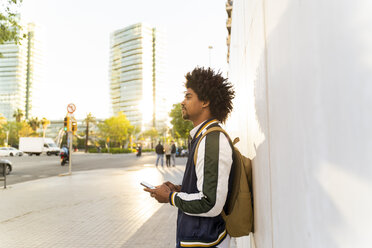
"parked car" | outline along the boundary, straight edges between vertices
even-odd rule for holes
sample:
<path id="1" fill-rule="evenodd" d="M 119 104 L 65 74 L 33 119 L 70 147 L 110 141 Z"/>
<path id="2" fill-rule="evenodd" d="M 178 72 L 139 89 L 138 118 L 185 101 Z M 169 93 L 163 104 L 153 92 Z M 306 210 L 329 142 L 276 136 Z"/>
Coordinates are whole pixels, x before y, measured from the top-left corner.
<path id="1" fill-rule="evenodd" d="M 8 148 L 10 151 L 10 156 L 23 156 L 23 152 L 20 150 L 13 147 L 8 147 Z"/>
<path id="2" fill-rule="evenodd" d="M 12 171 L 12 165 L 10 161 L 5 159 L 0 159 L 0 175 L 3 175 L 3 167 L 4 169 L 3 164 L 7 165 L 6 166 L 6 169 L 5 167 L 6 173 L 7 175 L 11 173 L 10 172 Z"/>
<path id="3" fill-rule="evenodd" d="M 22 156 L 23 154 L 23 152 L 15 148 L 11 147 L 0 147 L 0 156 Z"/>

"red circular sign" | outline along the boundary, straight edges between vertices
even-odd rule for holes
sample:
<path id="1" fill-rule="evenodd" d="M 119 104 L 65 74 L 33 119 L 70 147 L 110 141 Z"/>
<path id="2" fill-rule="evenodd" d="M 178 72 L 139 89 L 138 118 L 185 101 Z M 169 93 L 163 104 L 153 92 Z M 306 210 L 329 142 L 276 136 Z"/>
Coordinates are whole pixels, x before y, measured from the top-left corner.
<path id="1" fill-rule="evenodd" d="M 70 103 L 67 107 L 67 111 L 71 114 L 76 110 L 76 106 L 72 103 Z"/>

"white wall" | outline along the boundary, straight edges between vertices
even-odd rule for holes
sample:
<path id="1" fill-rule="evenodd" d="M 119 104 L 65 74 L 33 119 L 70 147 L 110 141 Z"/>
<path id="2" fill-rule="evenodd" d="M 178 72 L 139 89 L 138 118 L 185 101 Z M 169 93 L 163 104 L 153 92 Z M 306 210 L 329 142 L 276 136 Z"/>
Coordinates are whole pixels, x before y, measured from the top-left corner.
<path id="1" fill-rule="evenodd" d="M 234 0 L 231 44 L 230 79 L 235 86 L 237 94 L 234 104 L 234 111 L 227 125 L 231 134 L 241 138 L 239 149 L 254 160 L 255 231 L 253 240 L 257 248 L 318 248 L 349 247 L 368 248 L 372 246 L 372 57 L 372 2 L 367 0 L 342 1 L 328 0 Z M 238 247 L 249 247 L 247 237 L 239 241 Z"/>

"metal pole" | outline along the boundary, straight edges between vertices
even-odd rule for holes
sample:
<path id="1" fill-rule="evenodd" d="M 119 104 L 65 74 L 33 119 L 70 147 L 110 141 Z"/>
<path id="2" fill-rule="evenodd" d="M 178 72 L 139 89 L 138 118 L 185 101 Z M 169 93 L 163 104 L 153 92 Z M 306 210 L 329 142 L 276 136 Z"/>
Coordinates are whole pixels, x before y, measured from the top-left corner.
<path id="1" fill-rule="evenodd" d="M 6 142 L 5 146 L 9 146 L 8 145 L 9 131 L 9 129 L 6 133 Z"/>
<path id="2" fill-rule="evenodd" d="M 209 67 L 211 67 L 211 51 L 213 48 L 213 46 L 209 46 L 208 49 L 209 47 Z"/>
<path id="3" fill-rule="evenodd" d="M 3 167 L 3 179 L 2 179 L 4 182 L 4 189 L 6 189 L 6 172 L 7 164 L 4 163 L 0 165 L 4 166 Z"/>
<path id="4" fill-rule="evenodd" d="M 72 133 L 72 131 L 70 131 L 68 132 L 69 144 L 69 174 L 71 174 L 71 169 L 72 163 L 71 159 L 72 149 L 72 141 L 73 143 L 72 136 L 73 138 Z"/>
<path id="5" fill-rule="evenodd" d="M 72 159 L 72 155 L 71 157 L 72 151 L 73 136 L 72 133 L 72 120 L 73 116 L 71 114 L 70 116 L 68 126 L 68 142 L 69 140 L 68 144 L 69 154 L 68 152 L 69 160 L 69 173 L 67 174 L 71 175 Z"/>
<path id="6" fill-rule="evenodd" d="M 6 190 L 6 171 L 7 165 L 5 164 L 3 164 L 4 168 L 3 166 L 4 180 L 4 187 Z"/>

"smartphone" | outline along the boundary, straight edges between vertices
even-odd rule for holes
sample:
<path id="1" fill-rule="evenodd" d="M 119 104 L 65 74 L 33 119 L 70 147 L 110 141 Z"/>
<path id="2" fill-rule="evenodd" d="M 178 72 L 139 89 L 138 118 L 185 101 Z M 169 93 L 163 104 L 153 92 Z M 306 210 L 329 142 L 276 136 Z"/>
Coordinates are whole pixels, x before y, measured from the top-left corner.
<path id="1" fill-rule="evenodd" d="M 147 188 L 154 189 L 156 188 L 152 185 L 144 181 L 143 180 L 140 184 L 145 187 Z"/>

